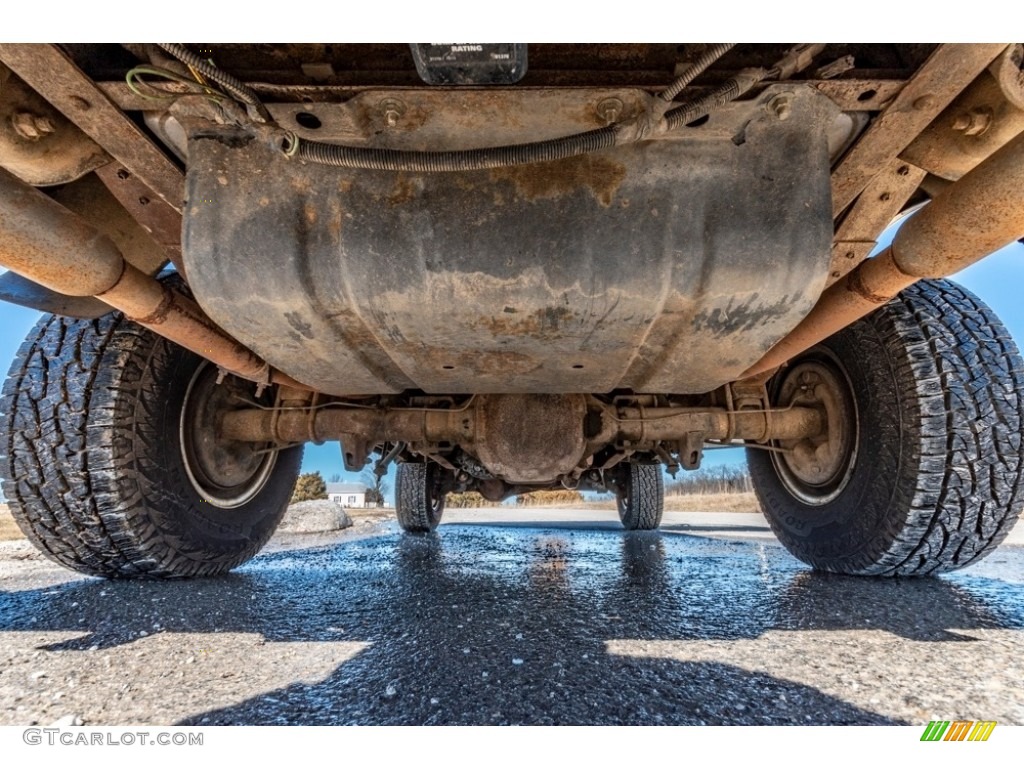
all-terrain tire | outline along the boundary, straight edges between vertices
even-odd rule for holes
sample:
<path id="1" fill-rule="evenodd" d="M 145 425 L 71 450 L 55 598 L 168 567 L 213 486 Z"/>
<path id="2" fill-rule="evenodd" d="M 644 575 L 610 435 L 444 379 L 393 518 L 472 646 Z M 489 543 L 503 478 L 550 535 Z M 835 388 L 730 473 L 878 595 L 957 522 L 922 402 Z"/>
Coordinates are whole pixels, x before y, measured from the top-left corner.
<path id="1" fill-rule="evenodd" d="M 277 452 L 272 463 L 260 463 L 262 473 L 245 501 L 223 508 L 199 492 L 185 465 L 182 413 L 188 390 L 208 365 L 201 358 L 114 313 L 92 321 L 43 316 L 20 348 L 0 397 L 0 480 L 12 514 L 26 536 L 48 557 L 79 572 L 111 578 L 208 576 L 223 573 L 253 557 L 273 533 L 288 504 L 301 461 L 302 447 Z"/>
<path id="2" fill-rule="evenodd" d="M 845 370 L 857 415 L 856 445 L 844 485 L 823 497 L 823 503 L 804 503 L 802 491 L 780 471 L 784 458 L 748 447 L 748 462 L 762 508 L 777 537 L 793 555 L 818 569 L 845 574 L 903 576 L 935 574 L 968 566 L 993 551 L 1008 534 L 1024 506 L 1024 364 L 1008 332 L 985 304 L 954 282 L 941 280 L 920 282 L 867 317 L 831 337 L 804 358 L 827 355 Z"/>
<path id="3" fill-rule="evenodd" d="M 434 531 L 441 521 L 446 497 L 441 491 L 439 481 L 439 468 L 435 463 L 402 463 L 397 466 L 396 487 L 396 514 L 399 524 L 404 531 L 412 533 L 428 533 Z"/>
<path id="4" fill-rule="evenodd" d="M 621 475 L 617 490 L 617 506 L 620 519 L 626 530 L 654 530 L 659 527 L 663 515 L 664 501 L 664 481 L 660 464 L 628 463 Z"/>

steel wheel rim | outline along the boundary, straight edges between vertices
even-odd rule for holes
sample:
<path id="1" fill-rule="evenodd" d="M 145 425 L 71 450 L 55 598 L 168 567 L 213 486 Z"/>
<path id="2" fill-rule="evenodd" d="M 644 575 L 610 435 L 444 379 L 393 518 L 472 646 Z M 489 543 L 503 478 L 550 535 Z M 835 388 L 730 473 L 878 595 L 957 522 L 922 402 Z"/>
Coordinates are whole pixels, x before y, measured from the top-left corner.
<path id="1" fill-rule="evenodd" d="M 824 506 L 839 497 L 848 486 L 857 463 L 859 439 L 859 419 L 852 384 L 843 365 L 827 348 L 818 347 L 786 369 L 773 388 L 772 400 L 779 408 L 797 404 L 817 406 L 825 411 L 828 437 L 772 442 L 772 447 L 771 460 L 781 484 L 794 498 L 810 506 Z"/>
<path id="2" fill-rule="evenodd" d="M 254 444 L 223 440 L 216 435 L 218 416 L 231 401 L 231 389 L 238 383 L 230 379 L 216 385 L 217 371 L 210 363 L 204 362 L 195 371 L 186 390 L 179 422 L 179 442 L 184 469 L 191 485 L 203 502 L 221 509 L 236 509 L 250 502 L 260 494 L 272 475 L 279 452 L 271 448 L 270 444 Z M 233 459 L 241 463 L 232 467 Z"/>

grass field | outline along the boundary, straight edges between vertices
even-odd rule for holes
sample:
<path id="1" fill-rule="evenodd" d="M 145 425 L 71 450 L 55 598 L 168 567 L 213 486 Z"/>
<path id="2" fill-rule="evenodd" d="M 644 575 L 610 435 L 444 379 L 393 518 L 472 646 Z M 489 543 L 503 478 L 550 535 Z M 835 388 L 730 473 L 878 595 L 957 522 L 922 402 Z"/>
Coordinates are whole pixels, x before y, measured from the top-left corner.
<path id="1" fill-rule="evenodd" d="M 760 512 L 760 507 L 753 492 L 745 493 L 720 493 L 677 495 L 670 495 L 665 498 L 665 510 L 670 511 L 693 512 L 740 512 L 755 513 Z M 613 499 L 602 501 L 590 501 L 575 505 L 582 508 L 615 509 L 617 505 Z"/>
<path id="2" fill-rule="evenodd" d="M 0 541 L 25 538 L 10 514 L 6 504 L 0 504 Z"/>
<path id="3" fill-rule="evenodd" d="M 672 511 L 697 512 L 738 512 L 757 513 L 761 511 L 760 506 L 754 493 L 718 493 L 665 496 L 665 509 Z"/>

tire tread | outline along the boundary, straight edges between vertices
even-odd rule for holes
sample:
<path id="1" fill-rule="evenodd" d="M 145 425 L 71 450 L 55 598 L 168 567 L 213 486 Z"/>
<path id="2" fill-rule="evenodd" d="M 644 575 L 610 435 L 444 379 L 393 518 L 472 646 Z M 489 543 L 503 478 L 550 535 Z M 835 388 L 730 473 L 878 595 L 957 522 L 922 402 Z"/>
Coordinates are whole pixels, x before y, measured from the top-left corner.
<path id="1" fill-rule="evenodd" d="M 660 525 L 663 516 L 664 504 L 664 481 L 660 464 L 629 463 L 628 468 L 629 475 L 625 486 L 618 495 L 618 509 L 621 522 L 627 530 L 656 530 Z"/>
<path id="2" fill-rule="evenodd" d="M 412 533 L 428 533 L 434 531 L 440 522 L 444 506 L 444 497 L 434 500 L 431 478 L 432 473 L 430 464 L 424 463 L 403 463 L 398 465 L 396 476 L 396 515 L 400 526 L 404 531 Z"/>
<path id="3" fill-rule="evenodd" d="M 1024 457 L 1021 435 L 1024 424 L 1024 363 L 1010 335 L 988 307 L 972 293 L 949 280 L 919 282 L 869 316 L 841 333 L 877 344 L 882 354 L 864 354 L 857 362 L 892 376 L 900 402 L 876 401 L 883 419 L 894 419 L 902 436 L 897 452 L 888 459 L 898 473 L 885 525 L 857 558 L 835 559 L 815 554 L 773 518 L 784 513 L 785 493 L 768 474 L 767 463 L 748 451 L 756 492 L 779 538 L 798 557 L 821 569 L 863 575 L 906 576 L 935 574 L 962 568 L 990 554 L 1006 537 L 1024 507 Z M 876 449 L 885 453 L 893 447 L 882 445 Z"/>
<path id="4" fill-rule="evenodd" d="M 181 489 L 167 487 L 158 449 L 166 437 L 158 432 L 154 410 L 161 408 L 163 383 L 181 372 L 176 366 L 185 352 L 114 312 L 92 321 L 44 315 L 21 345 L 0 394 L 0 479 L 12 516 L 30 541 L 52 560 L 79 572 L 108 578 L 209 576 L 223 573 L 253 557 L 273 531 L 262 527 L 240 537 L 237 528 L 229 531 L 236 538 L 229 544 L 207 548 L 175 529 L 169 509 L 180 509 L 188 503 Z M 280 474 L 297 473 L 302 449 L 295 449 Z M 164 510 L 159 527 L 154 520 L 154 509 Z"/>

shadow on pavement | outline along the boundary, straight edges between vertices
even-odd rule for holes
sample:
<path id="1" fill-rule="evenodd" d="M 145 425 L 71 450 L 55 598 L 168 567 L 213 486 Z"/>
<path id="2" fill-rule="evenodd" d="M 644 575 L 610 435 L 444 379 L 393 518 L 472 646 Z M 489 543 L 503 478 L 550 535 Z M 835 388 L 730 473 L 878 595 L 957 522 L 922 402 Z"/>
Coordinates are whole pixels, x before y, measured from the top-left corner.
<path id="1" fill-rule="evenodd" d="M 298 683 L 184 720 L 189 724 L 368 724 L 487 723 L 674 724 L 899 723 L 808 686 L 714 661 L 684 661 L 609 653 L 609 641 L 726 640 L 758 638 L 770 630 L 882 629 L 914 641 L 966 642 L 957 630 L 1024 627 L 1024 586 L 975 577 L 968 588 L 944 578 L 907 581 L 847 578 L 813 573 L 794 562 L 773 542 L 723 541 L 680 535 L 450 525 L 438 537 L 389 535 L 312 549 L 265 554 L 227 578 L 186 582 L 113 582 L 82 580 L 51 588 L 0 593 L 0 631 L 82 630 L 84 637 L 50 646 L 47 650 L 77 651 L 118 646 L 156 623 L 166 632 L 256 632 L 271 642 L 316 642 L 344 640 L 368 643 L 368 647 L 317 684 Z"/>

